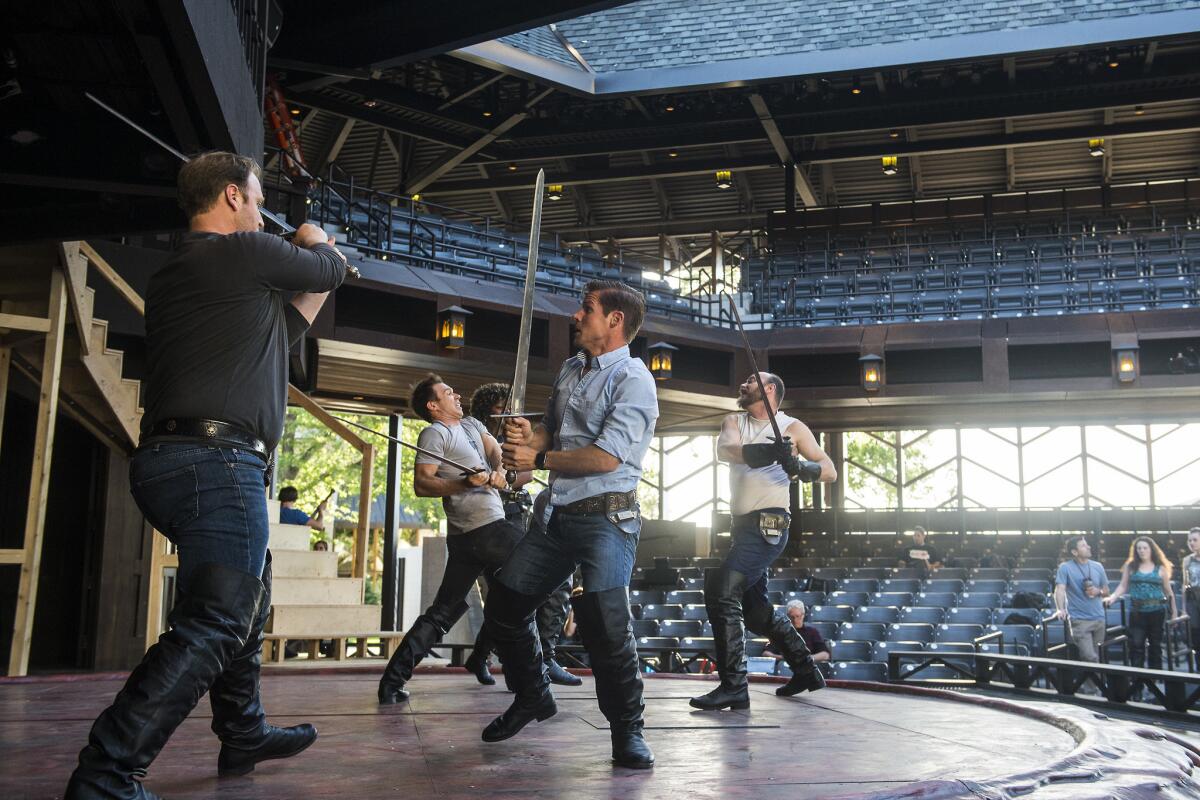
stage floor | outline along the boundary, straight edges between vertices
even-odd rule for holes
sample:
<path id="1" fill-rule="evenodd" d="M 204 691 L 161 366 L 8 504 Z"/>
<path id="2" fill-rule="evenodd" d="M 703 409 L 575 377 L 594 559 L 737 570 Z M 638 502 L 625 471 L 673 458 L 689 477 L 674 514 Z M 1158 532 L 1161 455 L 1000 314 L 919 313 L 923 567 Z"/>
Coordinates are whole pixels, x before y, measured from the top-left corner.
<path id="1" fill-rule="evenodd" d="M 754 682 L 749 712 L 700 712 L 688 707 L 688 698 L 712 688 L 708 680 L 653 676 L 646 681 L 647 737 L 658 758 L 653 771 L 633 771 L 612 767 L 605 720 L 596 707 L 590 676 L 580 688 L 554 687 L 560 714 L 503 743 L 484 744 L 480 730 L 511 701 L 501 684 L 485 688 L 461 670 L 441 669 L 416 674 L 409 704 L 380 709 L 374 701 L 378 670 L 286 670 L 269 671 L 262 680 L 265 703 L 275 724 L 314 723 L 321 736 L 311 749 L 290 760 L 263 763 L 249 777 L 218 780 L 214 770 L 219 744 L 210 732 L 207 699 L 181 727 L 150 770 L 146 786 L 169 800 L 209 798 L 459 798 L 501 794 L 545 798 L 684 798 L 985 797 L 1109 797 L 1116 785 L 1180 785 L 1180 794 L 1158 792 L 1155 797 L 1199 797 L 1200 787 L 1184 776 L 1200 761 L 1200 752 L 1151 728 L 1113 721 L 1080 709 L 1048 703 L 1011 703 L 953 693 L 849 684 L 790 699 L 774 696 L 775 683 Z M 0 798 L 59 798 L 93 719 L 121 686 L 121 675 L 0 682 Z M 1122 779 L 1118 763 L 1143 774 Z M 978 794 L 983 782 L 1000 793 Z"/>

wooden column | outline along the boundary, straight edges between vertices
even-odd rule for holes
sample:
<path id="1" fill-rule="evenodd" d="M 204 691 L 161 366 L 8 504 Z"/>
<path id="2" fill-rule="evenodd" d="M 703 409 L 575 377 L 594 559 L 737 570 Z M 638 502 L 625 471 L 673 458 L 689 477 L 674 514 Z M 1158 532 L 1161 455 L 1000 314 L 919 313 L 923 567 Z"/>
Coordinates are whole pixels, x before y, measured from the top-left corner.
<path id="1" fill-rule="evenodd" d="M 360 483 L 359 512 L 358 526 L 356 534 L 353 573 L 353 577 L 366 578 L 370 524 L 370 513 L 373 478 L 374 446 L 365 442 L 360 450 L 362 454 L 362 467 Z M 362 583 L 365 588 L 366 581 Z"/>
<path id="2" fill-rule="evenodd" d="M 22 676 L 27 674 L 41 557 L 62 360 L 65 323 L 67 311 L 65 282 L 61 269 L 52 270 L 48 314 L 49 323 L 43 354 L 32 468 L 23 543 L 24 553 L 19 585 L 8 671 L 9 676 Z"/>
<path id="3" fill-rule="evenodd" d="M 11 363 L 11 348 L 6 346 L 0 346 L 0 452 L 2 452 L 3 428 L 3 423 L 5 411 L 8 386 L 8 381 Z"/>

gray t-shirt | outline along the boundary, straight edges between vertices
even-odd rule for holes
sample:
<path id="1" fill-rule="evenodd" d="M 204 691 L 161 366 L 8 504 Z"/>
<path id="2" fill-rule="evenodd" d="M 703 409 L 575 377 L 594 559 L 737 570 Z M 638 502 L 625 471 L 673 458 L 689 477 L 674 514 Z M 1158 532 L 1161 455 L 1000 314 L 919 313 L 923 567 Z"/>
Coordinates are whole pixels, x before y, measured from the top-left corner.
<path id="1" fill-rule="evenodd" d="M 418 439 L 418 446 L 467 466 L 490 469 L 485 457 L 483 437 L 486 432 L 483 424 L 471 417 L 464 417 L 460 424 L 448 426 L 440 422 L 433 423 L 423 430 Z M 447 518 L 449 535 L 467 532 L 505 518 L 503 505 L 497 491 L 487 485 L 443 498 L 443 505 Z M 450 480 L 461 479 L 461 470 L 422 454 L 417 454 L 416 464 L 438 464 L 437 477 Z"/>
<path id="2" fill-rule="evenodd" d="M 1103 589 L 1109 586 L 1105 570 L 1100 563 L 1090 560 L 1082 565 L 1073 559 L 1060 563 L 1056 576 L 1056 584 L 1066 586 L 1067 609 L 1071 618 L 1078 620 L 1104 620 L 1106 616 L 1101 596 L 1088 597 L 1085 588 L 1085 581 L 1090 581 L 1094 587 Z"/>

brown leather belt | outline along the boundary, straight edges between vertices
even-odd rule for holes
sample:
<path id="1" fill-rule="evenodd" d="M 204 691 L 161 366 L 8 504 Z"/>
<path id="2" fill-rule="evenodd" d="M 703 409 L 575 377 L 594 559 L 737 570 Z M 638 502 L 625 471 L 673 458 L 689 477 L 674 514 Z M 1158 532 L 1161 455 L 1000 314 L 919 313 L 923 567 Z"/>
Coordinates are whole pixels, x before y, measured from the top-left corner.
<path id="1" fill-rule="evenodd" d="M 147 440 L 159 437 L 179 438 L 193 440 L 210 441 L 214 444 L 232 445 L 250 450 L 259 454 L 266 460 L 269 456 L 265 443 L 251 432 L 237 426 L 222 421 L 199 418 L 170 418 L 155 422 L 148 434 Z"/>
<path id="2" fill-rule="evenodd" d="M 623 493 L 613 492 L 592 496 L 561 507 L 560 510 L 564 513 L 579 515 L 604 514 L 631 509 L 637 503 L 636 490 Z"/>

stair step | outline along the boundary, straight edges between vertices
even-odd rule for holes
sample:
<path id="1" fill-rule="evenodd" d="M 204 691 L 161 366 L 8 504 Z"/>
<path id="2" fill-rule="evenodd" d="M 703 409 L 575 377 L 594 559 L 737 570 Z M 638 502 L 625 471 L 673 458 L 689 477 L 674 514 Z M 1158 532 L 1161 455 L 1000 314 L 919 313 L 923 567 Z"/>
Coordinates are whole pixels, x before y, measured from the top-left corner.
<path id="1" fill-rule="evenodd" d="M 362 596 L 363 578 L 274 578 L 272 588 L 272 602 L 276 605 L 286 606 L 309 605 L 336 606 L 351 606 L 361 604 Z"/>
<path id="2" fill-rule="evenodd" d="M 267 498 L 268 519 L 273 522 L 279 520 L 280 516 L 281 505 L 278 500 Z"/>
<path id="3" fill-rule="evenodd" d="M 379 629 L 381 609 L 376 605 L 337 606 L 333 605 L 274 605 L 265 632 L 298 637 L 310 636 L 315 637 L 335 631 L 375 631 Z"/>
<path id="4" fill-rule="evenodd" d="M 277 578 L 285 577 L 306 578 L 337 578 L 337 556 L 334 552 L 291 550 L 272 551 L 273 561 L 273 575 Z"/>
<path id="5" fill-rule="evenodd" d="M 269 546 L 273 553 L 285 551 L 306 551 L 311 550 L 311 535 L 314 531 L 306 525 L 294 525 L 272 522 L 270 528 Z"/>

